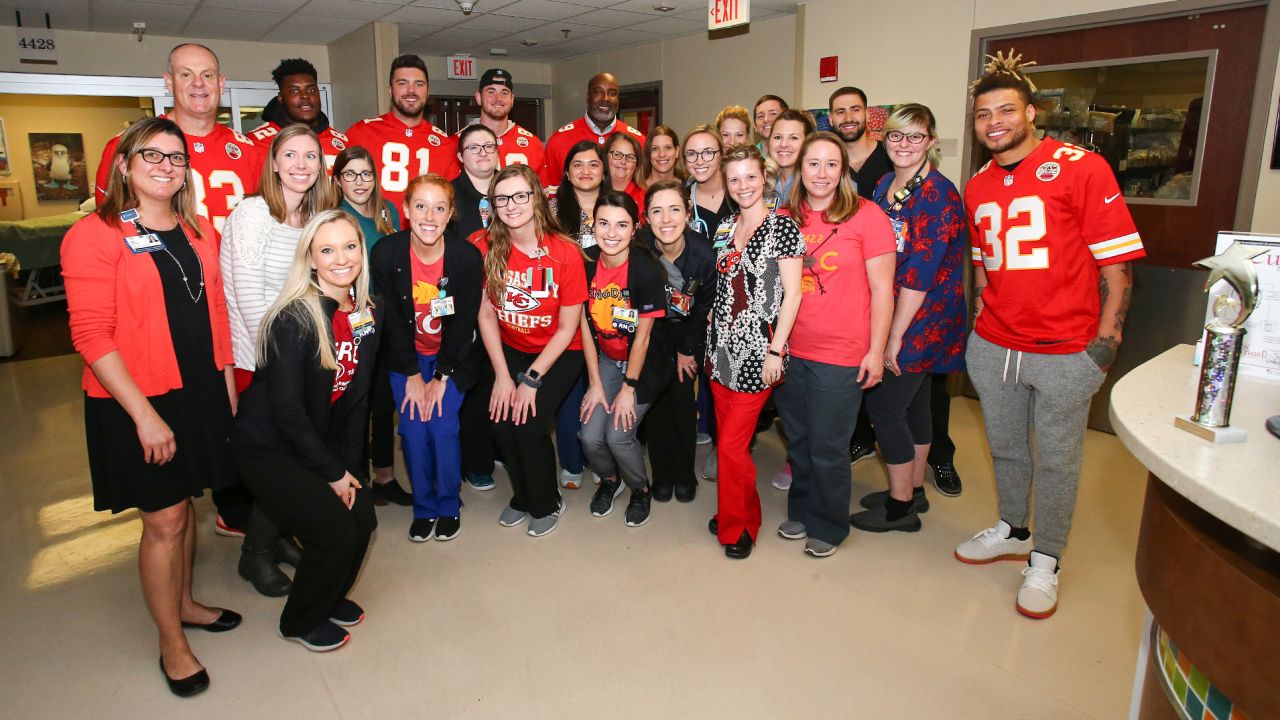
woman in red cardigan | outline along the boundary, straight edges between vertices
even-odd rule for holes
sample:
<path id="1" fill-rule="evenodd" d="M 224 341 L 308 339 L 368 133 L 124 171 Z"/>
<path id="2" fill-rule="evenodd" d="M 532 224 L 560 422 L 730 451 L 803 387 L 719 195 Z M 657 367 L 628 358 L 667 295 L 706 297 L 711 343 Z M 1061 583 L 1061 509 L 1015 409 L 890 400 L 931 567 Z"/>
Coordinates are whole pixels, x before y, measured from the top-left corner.
<path id="1" fill-rule="evenodd" d="M 61 251 L 73 343 L 85 361 L 84 376 L 86 441 L 96 509 L 117 512 L 137 507 L 143 521 L 139 566 L 143 594 L 159 633 L 160 667 L 172 692 L 183 697 L 207 689 L 210 678 L 189 647 L 183 628 L 220 632 L 235 628 L 242 619 L 237 613 L 197 603 L 190 592 L 196 521 L 191 498 L 230 483 L 228 431 L 235 400 L 230 337 L 214 230 L 206 218 L 196 216 L 184 134 L 170 119 L 154 118 L 137 122 L 124 133 L 112 158 L 106 199 L 96 212 L 80 221 L 66 234 Z"/>

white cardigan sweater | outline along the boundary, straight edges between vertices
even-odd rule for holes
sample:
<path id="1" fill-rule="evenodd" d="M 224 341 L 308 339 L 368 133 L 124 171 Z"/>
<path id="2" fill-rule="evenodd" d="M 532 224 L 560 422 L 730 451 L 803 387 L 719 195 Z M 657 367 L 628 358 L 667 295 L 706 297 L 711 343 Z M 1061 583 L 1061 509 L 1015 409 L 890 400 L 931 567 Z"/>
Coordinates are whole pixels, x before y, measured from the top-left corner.
<path id="1" fill-rule="evenodd" d="M 302 231 L 273 220 L 263 197 L 251 196 L 239 203 L 229 216 L 223 229 L 220 262 L 230 324 L 235 367 L 251 371 L 255 369 L 256 349 L 261 321 L 280 293 L 289 272 Z"/>

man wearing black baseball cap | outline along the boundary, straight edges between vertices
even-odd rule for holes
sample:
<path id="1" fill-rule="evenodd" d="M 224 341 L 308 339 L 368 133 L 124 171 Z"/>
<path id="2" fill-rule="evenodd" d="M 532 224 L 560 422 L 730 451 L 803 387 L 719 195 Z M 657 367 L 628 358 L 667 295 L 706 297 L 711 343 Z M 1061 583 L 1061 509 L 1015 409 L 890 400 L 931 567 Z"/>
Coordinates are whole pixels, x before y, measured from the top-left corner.
<path id="1" fill-rule="evenodd" d="M 537 171 L 543 165 L 544 151 L 543 144 L 537 136 L 509 119 L 509 115 L 514 103 L 514 83 L 509 72 L 500 68 L 493 68 L 484 72 L 481 77 L 475 99 L 481 110 L 479 122 L 492 130 L 497 138 L 498 150 L 498 169 L 514 164 L 525 164 Z"/>

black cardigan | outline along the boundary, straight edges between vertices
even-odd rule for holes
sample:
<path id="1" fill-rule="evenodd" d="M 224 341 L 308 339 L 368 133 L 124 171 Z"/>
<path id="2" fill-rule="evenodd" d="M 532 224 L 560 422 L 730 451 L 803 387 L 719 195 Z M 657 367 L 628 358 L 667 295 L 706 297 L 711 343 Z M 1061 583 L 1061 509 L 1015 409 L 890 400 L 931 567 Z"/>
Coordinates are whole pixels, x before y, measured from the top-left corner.
<path id="1" fill-rule="evenodd" d="M 635 389 L 637 404 L 650 403 L 669 385 L 674 371 L 674 356 L 667 333 L 663 331 L 664 322 L 654 322 L 643 366 Z M 629 305 L 643 313 L 663 308 L 666 300 L 665 289 L 666 274 L 660 264 L 645 250 L 637 246 L 629 253 L 627 273 L 627 287 L 635 298 L 639 289 L 649 295 L 653 295 L 657 301 L 652 307 L 646 305 L 638 306 L 634 302 Z M 589 259 L 585 266 L 588 288 L 596 274 L 600 252 L 599 245 L 584 250 Z M 598 349 L 597 329 L 589 316 L 591 301 L 589 297 L 583 311 L 588 314 L 587 323 Z M 635 338 L 635 333 L 627 333 L 628 356 Z"/>
<path id="2" fill-rule="evenodd" d="M 446 239 L 451 239 L 465 240 L 475 232 L 484 229 L 485 225 L 480 209 L 480 203 L 486 197 L 474 185 L 465 171 L 452 181 L 455 193 L 454 208 L 454 214 L 446 228 Z"/>
<path id="3" fill-rule="evenodd" d="M 464 239 L 445 238 L 443 278 L 447 279 L 446 292 L 454 298 L 455 313 L 442 318 L 441 342 L 436 365 L 437 371 L 449 375 L 460 390 L 467 390 L 476 382 L 480 367 L 479 359 L 484 353 L 477 339 L 477 323 L 483 284 L 483 258 L 478 249 Z M 412 296 L 411 233 L 406 230 L 383 237 L 369 254 L 372 276 L 382 295 L 386 316 L 383 360 L 388 370 L 410 376 L 420 373 L 415 345 L 415 311 Z"/>
<path id="4" fill-rule="evenodd" d="M 374 306 L 375 331 L 360 339 L 358 364 L 354 377 L 336 403 L 330 402 L 336 371 L 321 367 L 316 350 L 316 336 L 297 316 L 286 310 L 272 326 L 266 362 L 257 365 L 251 384 L 241 396 L 233 427 L 239 441 L 260 448 L 291 453 L 305 466 L 314 469 L 329 482 L 340 480 L 347 471 L 360 480 L 365 480 L 363 452 L 368 415 L 368 397 L 383 323 L 381 309 Z M 320 300 L 326 318 L 331 318 L 339 303 L 323 295 Z M 325 330 L 329 342 L 333 344 L 332 325 L 326 323 Z"/>
<path id="5" fill-rule="evenodd" d="M 694 357 L 700 368 L 705 358 L 708 317 L 714 302 L 717 280 L 716 255 L 702 235 L 687 227 L 684 232 L 685 249 L 674 264 L 681 273 L 685 286 L 676 290 L 683 291 L 691 280 L 698 280 L 699 286 L 693 294 L 693 302 L 688 316 L 683 316 L 668 307 L 666 319 L 662 322 L 676 351 L 682 354 Z M 638 243 L 647 248 L 660 259 L 662 254 L 652 230 L 646 227 L 639 232 Z M 667 288 L 672 289 L 668 277 Z"/>

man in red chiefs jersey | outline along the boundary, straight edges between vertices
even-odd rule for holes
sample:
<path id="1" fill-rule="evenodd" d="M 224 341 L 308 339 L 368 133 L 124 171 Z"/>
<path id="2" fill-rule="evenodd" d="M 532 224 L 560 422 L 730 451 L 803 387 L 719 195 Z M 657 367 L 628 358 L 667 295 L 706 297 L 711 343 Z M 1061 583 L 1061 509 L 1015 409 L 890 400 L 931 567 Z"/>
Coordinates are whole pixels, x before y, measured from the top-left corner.
<path id="1" fill-rule="evenodd" d="M 278 95 L 265 106 L 261 114 L 265 123 L 251 132 L 250 137 L 264 148 L 268 148 L 273 138 L 284 126 L 295 123 L 301 123 L 310 127 L 319 137 L 327 169 L 331 170 L 338 154 L 346 147 L 348 140 L 346 136 L 332 128 L 327 117 L 321 109 L 320 92 L 316 68 L 307 59 L 283 59 L 272 72 L 272 77 L 278 88 Z"/>
<path id="2" fill-rule="evenodd" d="M 391 111 L 380 116 L 359 121 L 345 132 L 350 144 L 364 147 L 372 154 L 381 194 L 403 213 L 403 196 L 410 180 L 423 174 L 436 173 L 452 181 L 460 172 L 456 155 L 456 139 L 435 127 L 424 116 L 429 93 L 428 73 L 424 62 L 417 55 L 407 54 L 394 58 L 391 67 L 388 91 L 391 101 Z"/>
<path id="3" fill-rule="evenodd" d="M 1097 154 L 1048 138 L 1039 141 L 1034 134 L 1033 86 L 1021 72 L 1020 57 L 996 56 L 972 88 L 974 127 L 977 138 L 994 156 L 966 185 L 965 204 L 970 223 L 977 317 L 966 353 L 967 370 L 980 397 L 999 495 L 1000 521 L 956 548 L 955 557 L 969 564 L 1028 558 L 1015 607 L 1026 616 L 1045 619 L 1057 609 L 1058 563 L 1066 543 L 1075 501 L 1090 403 L 1116 357 L 1132 288 L 1131 262 L 1146 254 L 1111 167 Z M 1035 535 L 1031 539 L 1029 503 L 1035 489 Z"/>
<path id="4" fill-rule="evenodd" d="M 225 79 L 220 70 L 218 59 L 208 47 L 194 43 L 183 43 L 169 53 L 169 67 L 163 76 L 167 91 L 174 97 L 174 107 L 166 115 L 180 127 L 185 135 L 196 199 L 197 213 L 209 218 L 219 234 L 228 214 L 244 196 L 256 193 L 266 150 L 245 136 L 217 123 L 217 113 Z M 95 194 L 99 204 L 104 200 L 108 177 L 114 165 L 110 162 L 118 143 L 118 136 L 107 143 L 97 172 Z"/>
<path id="5" fill-rule="evenodd" d="M 508 118 L 514 103 L 514 85 L 510 74 L 505 69 L 495 68 L 486 71 L 481 77 L 475 99 L 481 110 L 479 122 L 492 130 L 497 138 L 498 152 L 498 169 L 517 163 L 525 164 L 537 171 L 542 167 L 544 160 L 544 147 L 542 141 L 532 133 Z"/>
<path id="6" fill-rule="evenodd" d="M 549 190 L 556 187 L 562 178 L 567 154 L 576 143 L 585 140 L 592 140 L 603 146 L 615 132 L 628 132 L 638 139 L 643 147 L 644 135 L 617 117 L 619 105 L 619 85 L 611 73 L 600 73 L 590 79 L 587 90 L 586 114 L 559 129 L 549 137 L 546 144 L 545 161 L 539 173 L 541 183 Z"/>

